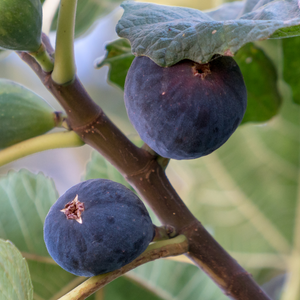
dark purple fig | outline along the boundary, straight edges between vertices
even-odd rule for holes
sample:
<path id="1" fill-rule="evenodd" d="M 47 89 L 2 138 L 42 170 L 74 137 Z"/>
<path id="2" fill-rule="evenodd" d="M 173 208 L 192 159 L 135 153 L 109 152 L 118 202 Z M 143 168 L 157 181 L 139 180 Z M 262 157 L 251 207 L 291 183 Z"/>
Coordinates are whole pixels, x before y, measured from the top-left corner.
<path id="1" fill-rule="evenodd" d="M 189 60 L 184 60 L 168 68 L 160 67 L 147 57 L 136 57 L 133 62 L 128 72 L 125 84 L 125 104 L 129 118 L 142 139 L 148 145 L 161 156 L 174 159 L 193 159 L 209 154 L 224 144 L 236 129 L 242 120 L 247 106 L 247 92 L 241 72 L 236 62 L 231 57 L 221 56 L 205 64 L 199 64 Z"/>
<path id="2" fill-rule="evenodd" d="M 44 239 L 49 253 L 60 266 L 69 272 L 79 276 L 92 276 L 113 271 L 129 263 L 141 254 L 147 247 L 154 237 L 154 226 L 142 201 L 131 191 L 121 184 L 109 180 L 99 179 L 84 181 L 74 186 L 61 196 L 51 208 L 45 220 L 44 229 Z"/>

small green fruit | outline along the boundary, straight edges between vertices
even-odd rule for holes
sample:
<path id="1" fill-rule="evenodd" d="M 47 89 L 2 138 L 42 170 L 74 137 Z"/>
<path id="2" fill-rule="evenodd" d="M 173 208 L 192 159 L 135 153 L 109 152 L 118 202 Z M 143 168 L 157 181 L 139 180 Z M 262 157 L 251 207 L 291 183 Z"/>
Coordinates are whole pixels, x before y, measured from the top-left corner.
<path id="1" fill-rule="evenodd" d="M 40 0 L 0 0 L 0 48 L 19 51 L 28 51 L 33 52 L 37 51 L 41 44 L 42 13 L 42 8 Z"/>
<path id="2" fill-rule="evenodd" d="M 0 149 L 4 148 L 22 141 L 42 134 L 52 129 L 56 126 L 57 113 L 55 113 L 52 107 L 41 98 L 31 91 L 9 80 L 4 79 L 0 79 Z"/>

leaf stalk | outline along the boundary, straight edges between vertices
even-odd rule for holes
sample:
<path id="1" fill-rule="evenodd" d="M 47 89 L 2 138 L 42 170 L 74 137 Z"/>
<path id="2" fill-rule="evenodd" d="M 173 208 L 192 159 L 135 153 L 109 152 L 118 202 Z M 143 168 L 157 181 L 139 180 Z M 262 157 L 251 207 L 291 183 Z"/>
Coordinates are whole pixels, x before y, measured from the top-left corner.
<path id="1" fill-rule="evenodd" d="M 58 18 L 57 32 L 56 41 L 55 58 L 54 69 L 52 75 L 53 81 L 60 85 L 64 85 L 73 82 L 76 73 L 76 69 L 74 53 L 74 42 L 75 20 L 77 4 L 77 0 L 61 0 Z"/>

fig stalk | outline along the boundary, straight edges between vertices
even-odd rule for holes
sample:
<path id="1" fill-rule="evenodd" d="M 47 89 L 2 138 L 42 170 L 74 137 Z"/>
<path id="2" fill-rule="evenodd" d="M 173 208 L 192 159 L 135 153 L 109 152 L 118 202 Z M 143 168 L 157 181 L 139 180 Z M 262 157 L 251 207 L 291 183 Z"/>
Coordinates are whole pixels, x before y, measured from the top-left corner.
<path id="1" fill-rule="evenodd" d="M 66 132 L 60 132 L 42 135 L 24 141 L 14 145 L 6 148 L 0 151 L 0 167 L 11 162 L 26 156 L 39 152 L 47 150 L 61 148 L 78 147 L 84 145 L 84 143 L 77 134 L 73 131 Z"/>
<path id="2" fill-rule="evenodd" d="M 87 280 L 78 286 L 67 294 L 60 298 L 59 300 L 83 300 L 115 279 L 135 268 L 141 265 L 154 260 L 165 257 L 172 256 L 180 255 L 186 253 L 188 250 L 188 243 L 187 239 L 184 235 L 180 235 L 175 238 L 169 240 L 156 242 L 148 246 L 148 248 L 138 257 L 133 261 L 120 269 L 108 273 L 95 276 Z"/>
<path id="3" fill-rule="evenodd" d="M 76 73 L 76 69 L 74 53 L 74 41 L 75 19 L 76 14 L 77 0 L 61 0 L 59 12 L 58 21 L 56 41 L 55 58 L 54 69 L 52 75 L 53 81 L 60 85 L 64 85 L 73 82 Z"/>

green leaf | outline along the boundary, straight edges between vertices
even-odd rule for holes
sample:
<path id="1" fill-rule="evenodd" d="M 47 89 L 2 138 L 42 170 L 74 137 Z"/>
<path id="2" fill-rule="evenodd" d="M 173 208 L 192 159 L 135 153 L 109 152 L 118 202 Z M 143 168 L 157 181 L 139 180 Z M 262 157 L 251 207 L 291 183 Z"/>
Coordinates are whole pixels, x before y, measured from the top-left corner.
<path id="1" fill-rule="evenodd" d="M 54 186 L 53 181 L 47 178 L 41 173 L 35 175 L 26 170 L 22 170 L 18 172 L 9 172 L 7 176 L 0 178 L 0 238 L 11 240 L 26 257 L 27 253 L 30 257 L 34 255 L 47 258 L 46 262 L 49 257 L 43 238 L 43 226 L 44 220 L 50 208 L 58 197 L 57 193 Z"/>
<path id="2" fill-rule="evenodd" d="M 163 259 L 160 259 L 141 266 L 129 273 L 130 278 L 137 281 L 137 282 L 146 286 L 163 299 L 166 300 L 176 299 L 185 300 L 226 300 L 228 299 L 214 282 L 202 271 L 194 265 L 186 264 Z"/>
<path id="3" fill-rule="evenodd" d="M 225 3 L 220 6 L 215 10 L 209 11 L 205 13 L 213 19 L 218 21 L 222 21 L 236 19 L 241 15 L 245 13 L 242 11 L 246 9 L 247 5 L 244 1 L 237 1 L 229 3 Z"/>
<path id="4" fill-rule="evenodd" d="M 296 38 L 285 39 L 282 41 L 283 53 L 284 64 L 283 73 L 284 79 L 290 86 L 292 90 L 293 97 L 293 101 L 298 104 L 300 104 L 300 59 L 299 55 L 300 43 L 300 37 L 294 37 Z"/>
<path id="5" fill-rule="evenodd" d="M 209 61 L 213 55 L 218 54 L 231 56 L 247 43 L 272 37 L 274 38 L 300 35 L 300 28 L 295 27 L 300 25 L 300 8 L 297 0 L 286 1 L 280 0 L 278 1 L 262 1 L 258 2 L 251 12 L 245 14 L 236 19 L 215 20 L 211 16 L 224 19 L 225 16 L 220 17 L 220 12 L 211 12 L 207 14 L 198 10 L 180 7 L 164 6 L 155 4 L 126 1 L 121 5 L 124 9 L 124 13 L 116 28 L 118 35 L 130 40 L 133 52 L 137 56 L 144 55 L 149 57 L 159 65 L 164 67 L 172 65 L 184 59 L 189 59 L 201 63 L 205 63 Z M 230 13 L 232 17 L 236 16 L 236 11 Z"/>
<path id="6" fill-rule="evenodd" d="M 9 241 L 5 241 L 0 238 L 0 287 L 1 299 L 18 300 L 20 299 L 25 300 L 33 300 L 33 289 L 28 268 L 26 261 L 16 247 Z"/>
<path id="7" fill-rule="evenodd" d="M 263 122 L 268 120 L 278 113 L 281 103 L 281 97 L 277 87 L 277 72 L 275 67 L 269 57 L 258 47 L 251 43 L 249 43 L 241 48 L 236 55 L 235 58 L 242 72 L 247 89 L 248 101 L 247 109 L 242 123 L 250 122 Z"/>
<path id="8" fill-rule="evenodd" d="M 102 156 L 96 151 L 94 151 L 93 150 L 91 159 L 88 163 L 86 167 L 86 173 L 83 179 L 84 180 L 95 179 L 100 178 L 107 179 L 120 183 L 124 185 L 128 188 L 132 189 L 131 187 L 124 178 L 115 167 L 114 167 Z"/>
<path id="9" fill-rule="evenodd" d="M 166 299 L 161 297 L 155 290 L 150 288 L 145 284 L 144 285 L 136 281 L 125 275 L 125 276 L 120 277 L 115 280 L 109 284 L 104 288 L 104 300 L 112 300 L 110 299 L 117 300 L 140 300 L 142 295 L 143 300 L 164 300 Z"/>
<path id="10" fill-rule="evenodd" d="M 43 134 L 56 126 L 56 115 L 52 107 L 36 94 L 20 85 L 12 81 L 4 79 L 0 79 L 0 137 L 1 135 L 0 144 L 0 149 L 4 148 L 30 138 Z"/>
<path id="11" fill-rule="evenodd" d="M 94 23 L 99 18 L 106 15 L 115 9 L 123 1 L 119 0 L 78 0 L 77 7 L 76 18 L 75 33 L 75 37 L 78 37 L 85 33 Z M 57 14 L 53 21 L 51 30 L 56 30 L 57 26 Z"/>
<path id="12" fill-rule="evenodd" d="M 42 8 L 40 0 L 2 0 L 0 3 L 0 48 L 1 48 L 19 51 L 29 51 L 33 52 L 37 51 L 41 44 L 42 13 Z"/>
<path id="13" fill-rule="evenodd" d="M 123 90 L 127 73 L 134 58 L 134 56 L 131 51 L 131 47 L 129 42 L 125 39 L 118 39 L 106 45 L 106 54 L 104 58 L 99 58 L 96 62 L 96 68 L 100 68 L 105 65 L 109 65 L 108 80 L 112 83 L 116 85 Z"/>

